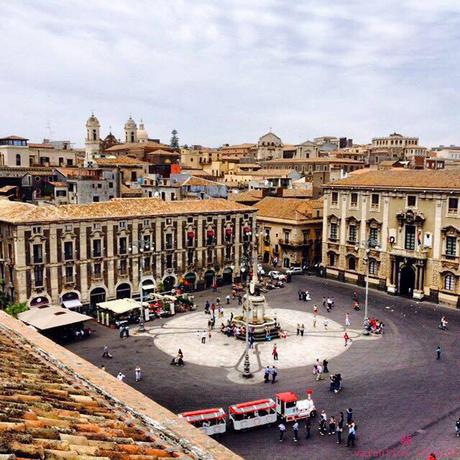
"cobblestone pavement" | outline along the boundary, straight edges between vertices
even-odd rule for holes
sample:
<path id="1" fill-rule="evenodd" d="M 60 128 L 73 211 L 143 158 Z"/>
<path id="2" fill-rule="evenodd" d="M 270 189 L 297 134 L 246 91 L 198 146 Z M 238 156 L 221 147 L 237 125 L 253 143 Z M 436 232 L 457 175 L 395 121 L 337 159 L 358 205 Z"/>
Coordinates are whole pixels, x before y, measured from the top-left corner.
<path id="1" fill-rule="evenodd" d="M 313 398 L 318 409 L 325 409 L 328 415 L 334 415 L 352 406 L 359 427 L 357 445 L 354 449 L 337 445 L 332 437 L 320 437 L 315 433 L 312 438 L 295 444 L 288 433 L 283 444 L 278 442 L 276 427 L 268 427 L 242 433 L 227 433 L 218 440 L 247 459 L 312 459 L 391 458 L 426 459 L 433 450 L 440 458 L 460 459 L 460 439 L 454 436 L 454 420 L 460 416 L 460 398 L 458 388 L 460 377 L 459 339 L 460 335 L 460 311 L 424 302 L 418 302 L 370 290 L 369 303 L 369 316 L 381 319 L 385 322 L 385 334 L 380 340 L 356 340 L 349 350 L 330 359 L 329 368 L 332 372 L 341 372 L 344 378 L 344 390 L 337 395 L 329 393 L 327 381 L 316 382 L 306 361 L 298 367 L 281 367 L 276 385 L 260 383 L 241 385 L 228 378 L 228 369 L 195 364 L 187 361 L 187 350 L 183 349 L 187 365 L 181 369 L 170 365 L 171 356 L 155 346 L 152 337 L 140 335 L 121 340 L 116 331 L 95 325 L 96 335 L 88 340 L 70 344 L 68 348 L 97 365 L 105 365 L 108 372 L 115 374 L 122 370 L 127 376 L 126 382 L 175 412 L 211 407 L 225 407 L 233 403 L 269 397 L 280 391 L 295 391 L 302 396 L 307 388 L 313 388 Z M 350 313 L 352 328 L 358 328 L 364 313 L 351 310 L 352 291 L 356 290 L 363 302 L 364 292 L 361 288 L 315 277 L 297 276 L 286 287 L 267 293 L 267 300 L 272 308 L 311 313 L 314 303 L 318 304 L 320 314 L 343 326 L 346 312 Z M 191 319 L 201 311 L 206 299 L 213 301 L 218 294 L 222 300 L 229 290 L 222 288 L 217 294 L 207 291 L 195 295 L 200 311 L 178 315 L 168 321 Z M 321 305 L 323 296 L 334 296 L 336 306 L 329 314 Z M 297 299 L 298 288 L 308 288 L 313 300 L 305 303 Z M 444 332 L 436 328 L 442 313 L 448 316 L 449 330 Z M 101 357 L 103 344 L 108 344 L 115 357 L 105 362 Z M 134 369 L 139 363 L 145 375 L 143 382 L 135 383 Z M 443 349 L 442 360 L 436 361 L 435 350 L 438 343 Z M 148 325 L 157 328 L 169 322 L 163 318 Z M 206 353 L 216 353 L 211 344 Z M 280 355 L 280 365 L 284 355 Z"/>

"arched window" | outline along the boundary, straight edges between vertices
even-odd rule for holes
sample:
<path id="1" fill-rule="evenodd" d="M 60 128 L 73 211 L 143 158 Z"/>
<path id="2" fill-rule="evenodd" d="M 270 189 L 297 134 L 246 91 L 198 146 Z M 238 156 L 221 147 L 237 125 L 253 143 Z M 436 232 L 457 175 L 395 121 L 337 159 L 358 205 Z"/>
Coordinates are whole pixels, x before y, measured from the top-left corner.
<path id="1" fill-rule="evenodd" d="M 356 270 L 356 261 L 355 257 L 352 256 L 348 258 L 348 269 L 353 271 Z"/>
<path id="2" fill-rule="evenodd" d="M 377 275 L 378 267 L 377 269 L 377 264 L 376 260 L 372 259 L 370 259 L 369 262 L 369 274 L 372 275 Z"/>
<path id="3" fill-rule="evenodd" d="M 131 132 L 131 142 L 134 143 L 134 132 Z"/>
<path id="4" fill-rule="evenodd" d="M 21 166 L 21 156 L 20 154 L 16 154 L 16 166 Z"/>
<path id="5" fill-rule="evenodd" d="M 449 272 L 446 276 L 445 274 L 444 283 L 444 289 L 447 290 L 451 291 L 455 291 L 456 283 L 456 277 L 450 273 Z"/>
<path id="6" fill-rule="evenodd" d="M 97 139 L 97 134 L 96 129 L 93 129 L 93 141 L 96 141 Z"/>

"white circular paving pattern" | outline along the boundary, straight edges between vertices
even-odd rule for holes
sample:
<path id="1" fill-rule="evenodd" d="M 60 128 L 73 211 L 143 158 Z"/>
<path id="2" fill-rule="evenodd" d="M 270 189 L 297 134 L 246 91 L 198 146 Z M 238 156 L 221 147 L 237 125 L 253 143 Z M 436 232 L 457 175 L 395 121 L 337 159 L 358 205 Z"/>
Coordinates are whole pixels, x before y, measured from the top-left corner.
<path id="1" fill-rule="evenodd" d="M 216 318 L 216 325 L 210 340 L 207 336 L 205 345 L 201 343 L 202 334 L 207 328 L 207 323 L 210 317 L 202 311 L 183 315 L 179 314 L 162 326 L 147 328 L 145 335 L 153 337 L 155 346 L 172 357 L 176 356 L 178 349 L 183 350 L 185 362 L 203 366 L 224 368 L 228 370 L 228 378 L 239 383 L 254 383 L 263 379 L 263 368 L 268 365 L 275 365 L 279 370 L 297 367 L 312 366 L 317 358 L 329 360 L 349 349 L 352 345 L 344 346 L 344 326 L 328 319 L 327 330 L 324 326 L 325 317 L 320 315 L 316 316 L 316 327 L 313 327 L 313 314 L 296 310 L 278 309 L 268 309 L 265 315 L 276 317 L 282 329 L 287 331 L 287 338 L 274 340 L 270 342 L 259 342 L 254 345 L 254 350 L 250 350 L 251 371 L 255 374 L 255 378 L 248 381 L 241 378 L 245 346 L 245 342 L 225 335 L 220 332 L 220 325 L 229 319 L 231 312 L 235 315 L 240 314 L 241 308 L 224 308 L 224 318 Z M 360 339 L 360 331 L 356 329 L 349 329 L 348 334 L 352 340 Z M 303 337 L 295 335 L 298 322 L 305 325 L 305 333 Z M 274 361 L 272 355 L 273 345 L 276 343 L 280 360 Z"/>

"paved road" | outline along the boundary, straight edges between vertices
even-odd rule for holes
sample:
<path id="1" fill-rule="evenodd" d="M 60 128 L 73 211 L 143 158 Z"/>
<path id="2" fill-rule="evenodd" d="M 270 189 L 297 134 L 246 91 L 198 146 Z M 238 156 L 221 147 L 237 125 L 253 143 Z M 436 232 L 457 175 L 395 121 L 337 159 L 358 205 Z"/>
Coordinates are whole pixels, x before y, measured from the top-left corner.
<path id="1" fill-rule="evenodd" d="M 359 439 L 354 450 L 336 444 L 332 437 L 319 437 L 316 432 L 312 439 L 293 443 L 289 434 L 282 444 L 278 442 L 276 428 L 264 428 L 244 433 L 228 433 L 219 439 L 221 443 L 248 459 L 284 459 L 305 458 L 326 460 L 356 458 L 389 458 L 426 459 L 431 451 L 437 452 L 439 458 L 460 459 L 460 438 L 455 438 L 453 421 L 460 416 L 460 364 L 459 351 L 460 311 L 371 291 L 369 296 L 370 316 L 382 319 L 386 326 L 382 340 L 356 341 L 350 351 L 330 360 L 329 368 L 333 372 L 341 372 L 344 377 L 344 389 L 338 396 L 328 392 L 328 382 L 314 382 L 310 366 L 281 371 L 276 384 L 237 385 L 226 378 L 227 372 L 221 369 L 189 364 L 182 368 L 169 365 L 170 357 L 156 348 L 150 338 L 132 337 L 122 341 L 114 330 L 98 327 L 96 337 L 72 344 L 68 348 L 97 365 L 105 364 L 108 372 L 115 374 L 121 370 L 127 375 L 127 382 L 173 411 L 177 412 L 215 406 L 225 407 L 233 403 L 273 396 L 274 392 L 291 390 L 303 395 L 307 387 L 313 389 L 316 406 L 332 415 L 352 406 L 359 429 Z M 330 314 L 331 319 L 343 324 L 345 313 L 351 311 L 352 290 L 357 290 L 362 301 L 365 293 L 361 288 L 314 277 L 296 276 L 286 288 L 270 292 L 267 298 L 272 307 L 311 311 L 313 303 L 321 304 L 322 297 L 329 295 L 335 298 L 336 307 Z M 305 303 L 297 300 L 298 287 L 310 289 L 313 301 Z M 101 351 L 104 344 L 108 344 L 114 355 L 114 360 L 102 362 Z M 446 314 L 449 321 L 449 332 L 440 331 L 436 326 L 442 314 Z M 137 364 L 141 365 L 145 373 L 145 381 L 134 383 L 134 369 Z M 362 321 L 363 313 L 352 312 L 352 327 Z M 197 294 L 197 299 L 215 299 L 216 293 L 206 292 Z M 438 343 L 443 348 L 443 355 L 440 361 L 435 360 L 435 350 Z M 218 294 L 222 299 L 227 292 L 222 288 Z M 159 325 L 166 320 L 156 320 Z M 187 351 L 183 351 L 187 360 Z"/>

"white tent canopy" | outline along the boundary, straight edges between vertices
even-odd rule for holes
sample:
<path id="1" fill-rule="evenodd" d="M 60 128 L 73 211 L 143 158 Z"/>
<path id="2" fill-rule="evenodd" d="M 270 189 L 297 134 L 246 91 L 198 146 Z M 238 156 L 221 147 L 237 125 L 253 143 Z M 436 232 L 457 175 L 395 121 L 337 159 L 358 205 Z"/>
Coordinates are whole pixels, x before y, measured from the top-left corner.
<path id="1" fill-rule="evenodd" d="M 70 309 L 78 308 L 82 307 L 82 304 L 79 299 L 73 299 L 71 300 L 65 300 L 62 302 L 65 308 Z"/>
<path id="2" fill-rule="evenodd" d="M 101 309 L 108 310 L 116 314 L 121 314 L 126 313 L 133 310 L 139 310 L 141 305 L 138 301 L 129 298 L 121 299 L 103 302 L 97 303 L 97 307 Z"/>
<path id="3" fill-rule="evenodd" d="M 36 307 L 29 310 L 18 315 L 18 319 L 25 323 L 34 327 L 39 330 L 45 330 L 78 323 L 93 319 L 92 317 L 75 312 L 59 306 L 44 306 L 40 307 Z"/>

